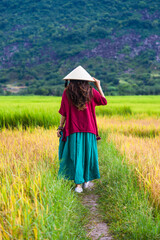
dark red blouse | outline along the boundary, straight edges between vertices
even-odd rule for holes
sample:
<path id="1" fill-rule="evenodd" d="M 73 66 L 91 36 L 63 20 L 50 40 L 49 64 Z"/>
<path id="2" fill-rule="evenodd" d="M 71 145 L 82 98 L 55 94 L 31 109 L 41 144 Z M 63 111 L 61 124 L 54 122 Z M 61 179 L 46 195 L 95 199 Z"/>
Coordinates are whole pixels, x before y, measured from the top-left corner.
<path id="1" fill-rule="evenodd" d="M 66 137 L 73 133 L 78 132 L 89 132 L 94 134 L 97 136 L 97 140 L 101 139 L 98 134 L 98 130 L 97 126 L 95 110 L 95 106 L 103 105 L 107 105 L 107 101 L 105 97 L 101 96 L 99 92 L 96 89 L 92 88 L 93 93 L 93 97 L 90 102 L 86 104 L 87 109 L 82 110 L 78 110 L 78 108 L 71 103 L 69 103 L 66 93 L 65 89 L 62 95 L 61 105 L 59 111 L 61 115 L 66 117 L 65 125 L 64 127 L 62 140 L 66 142 Z"/>

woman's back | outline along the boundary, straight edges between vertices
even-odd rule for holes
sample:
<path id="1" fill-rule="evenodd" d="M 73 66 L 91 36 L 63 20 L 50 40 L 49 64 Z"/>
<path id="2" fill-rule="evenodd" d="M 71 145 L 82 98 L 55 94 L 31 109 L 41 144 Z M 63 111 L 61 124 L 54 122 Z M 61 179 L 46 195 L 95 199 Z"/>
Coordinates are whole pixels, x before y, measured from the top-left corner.
<path id="1" fill-rule="evenodd" d="M 62 97 L 61 106 L 59 112 L 61 115 L 66 117 L 66 121 L 65 126 L 63 132 L 63 141 L 66 141 L 66 137 L 73 133 L 78 132 L 89 132 L 94 134 L 98 137 L 98 132 L 96 120 L 95 110 L 95 106 L 104 105 L 108 104 L 106 98 L 100 95 L 98 91 L 93 88 L 91 88 L 91 95 L 92 97 L 88 103 L 85 103 L 85 109 L 83 106 L 83 110 L 79 110 L 77 106 L 74 105 L 72 101 L 69 97 L 67 93 L 67 89 L 64 90 Z"/>

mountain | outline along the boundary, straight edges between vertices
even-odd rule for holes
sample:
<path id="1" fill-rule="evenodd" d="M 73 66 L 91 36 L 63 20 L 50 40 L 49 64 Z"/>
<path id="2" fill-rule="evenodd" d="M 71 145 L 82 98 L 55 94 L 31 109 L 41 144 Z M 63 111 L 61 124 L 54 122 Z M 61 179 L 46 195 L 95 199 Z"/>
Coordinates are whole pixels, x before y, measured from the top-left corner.
<path id="1" fill-rule="evenodd" d="M 160 94 L 160 0 L 153 1 L 147 0 L 142 1 L 136 0 L 69 0 L 10 0 L 1 0 L 0 5 L 0 94 L 31 94 L 54 95 L 61 95 L 64 88 L 64 82 L 62 78 L 80 64 L 91 74 L 95 77 L 101 80 L 104 91 L 106 95 Z"/>

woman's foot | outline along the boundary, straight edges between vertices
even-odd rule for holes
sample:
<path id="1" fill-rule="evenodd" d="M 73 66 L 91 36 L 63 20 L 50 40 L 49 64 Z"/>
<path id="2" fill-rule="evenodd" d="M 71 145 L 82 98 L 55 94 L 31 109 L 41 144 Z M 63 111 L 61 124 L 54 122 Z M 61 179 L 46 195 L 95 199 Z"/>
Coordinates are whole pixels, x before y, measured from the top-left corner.
<path id="1" fill-rule="evenodd" d="M 86 189 L 89 187 L 89 181 L 84 183 L 83 184 L 83 188 Z"/>
<path id="2" fill-rule="evenodd" d="M 83 189 L 81 185 L 79 184 L 77 184 L 75 190 L 75 192 L 79 193 L 83 192 Z"/>
<path id="3" fill-rule="evenodd" d="M 83 184 L 83 188 L 86 189 L 91 188 L 95 185 L 91 182 L 89 181 L 84 183 Z"/>

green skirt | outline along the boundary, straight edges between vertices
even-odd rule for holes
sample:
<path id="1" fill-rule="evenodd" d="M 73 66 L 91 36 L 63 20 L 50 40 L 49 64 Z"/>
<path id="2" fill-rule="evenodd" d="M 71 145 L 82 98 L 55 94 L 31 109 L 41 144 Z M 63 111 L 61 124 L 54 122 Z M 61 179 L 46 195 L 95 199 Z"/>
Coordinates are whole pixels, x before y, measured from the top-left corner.
<path id="1" fill-rule="evenodd" d="M 66 141 L 62 141 L 63 133 L 61 130 L 61 136 L 59 140 L 59 149 L 58 153 L 59 157 L 60 165 L 58 176 L 66 179 L 73 180 L 76 184 L 80 184 L 86 182 L 96 179 L 100 178 L 98 161 L 98 157 L 97 144 L 96 135 L 91 133 L 85 132 L 79 132 L 71 134 L 67 137 L 66 136 Z"/>

